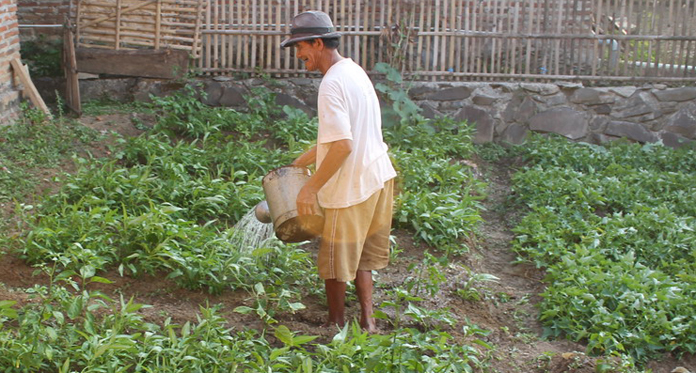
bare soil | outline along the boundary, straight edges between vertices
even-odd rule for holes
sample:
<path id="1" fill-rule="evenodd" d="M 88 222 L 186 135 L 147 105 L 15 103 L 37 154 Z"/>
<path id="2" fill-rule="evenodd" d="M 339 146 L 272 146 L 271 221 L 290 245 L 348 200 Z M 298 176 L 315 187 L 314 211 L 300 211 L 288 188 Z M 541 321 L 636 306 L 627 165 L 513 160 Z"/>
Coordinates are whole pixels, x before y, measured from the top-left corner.
<path id="1" fill-rule="evenodd" d="M 488 358 L 489 371 L 505 373 L 512 372 L 588 373 L 594 372 L 599 358 L 586 356 L 584 344 L 563 340 L 544 340 L 536 306 L 544 289 L 544 271 L 527 264 L 514 264 L 516 257 L 509 244 L 514 234 L 510 231 L 520 214 L 505 207 L 510 194 L 510 178 L 517 165 L 508 161 L 494 164 L 472 159 L 471 163 L 488 185 L 488 193 L 482 214 L 485 221 L 476 240 L 469 240 L 470 252 L 451 261 L 452 265 L 446 271 L 448 280 L 436 296 L 427 298 L 421 305 L 431 309 L 449 308 L 458 320 L 457 327 L 447 331 L 456 336 L 463 336 L 461 330 L 464 320 L 490 332 L 483 340 L 495 347 L 491 351 L 481 350 Z M 214 297 L 204 292 L 181 289 L 162 275 L 135 278 L 121 277 L 116 271 L 100 275 L 114 281 L 113 285 L 93 284 L 93 288 L 98 289 L 114 297 L 134 298 L 135 302 L 153 306 L 141 310 L 148 321 L 159 322 L 169 317 L 175 322 L 196 321 L 200 305 L 222 304 L 222 313 L 234 329 L 261 328 L 262 324 L 256 317 L 232 312 L 236 306 L 251 304 L 250 295 L 242 291 L 228 291 Z M 393 233 L 400 252 L 396 260 L 376 276 L 375 302 L 378 309 L 387 289 L 401 285 L 413 272 L 408 270 L 409 265 L 420 262 L 428 247 L 414 240 L 409 232 L 396 229 Z M 17 300 L 21 305 L 29 301 L 23 290 L 37 284 L 47 284 L 48 278 L 11 254 L 0 255 L 0 300 Z M 335 330 L 320 328 L 327 311 L 323 297 L 309 296 L 302 301 L 308 307 L 296 313 L 279 315 L 279 322 L 302 334 L 321 336 L 318 342 L 329 342 Z M 110 114 L 81 118 L 83 124 L 104 133 L 113 131 L 125 136 L 136 136 L 143 132 L 134 125 L 144 121 L 131 114 Z M 499 281 L 479 284 L 477 288 L 482 300 L 465 300 L 455 292 L 468 277 L 461 269 L 466 267 L 473 273 L 496 275 Z M 659 361 L 653 361 L 647 366 L 655 373 L 669 373 L 679 366 L 696 373 L 696 357 L 691 355 L 678 359 L 668 355 Z M 109 155 L 109 139 L 105 143 L 93 145 L 89 150 L 96 157 Z M 348 319 L 358 318 L 358 303 L 349 295 L 347 305 Z M 65 170 L 41 170 L 48 176 L 62 171 L 73 172 L 67 161 Z M 47 181 L 38 188 L 49 193 L 56 186 Z M 378 320 L 378 327 L 387 332 L 391 327 L 386 321 Z M 305 249 L 316 254 L 316 242 L 310 242 Z M 11 212 L 8 207 L 0 211 L 7 218 Z"/>

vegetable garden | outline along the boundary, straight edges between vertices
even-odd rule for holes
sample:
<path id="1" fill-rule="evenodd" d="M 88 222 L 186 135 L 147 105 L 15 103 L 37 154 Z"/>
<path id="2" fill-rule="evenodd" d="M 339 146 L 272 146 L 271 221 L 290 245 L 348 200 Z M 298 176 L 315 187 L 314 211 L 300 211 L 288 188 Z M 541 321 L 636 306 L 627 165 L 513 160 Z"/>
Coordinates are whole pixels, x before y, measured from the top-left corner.
<path id="1" fill-rule="evenodd" d="M 174 95 L 153 100 L 152 105 L 94 106 L 90 110 L 122 110 L 152 114 L 153 123 L 132 119 L 143 134 L 130 138 L 94 131 L 61 115 L 52 123 L 28 108 L 19 124 L 0 129 L 0 200 L 6 208 L 1 220 L 0 255 L 22 258 L 44 281 L 23 290 L 0 285 L 0 327 L 0 372 L 360 372 L 466 372 L 499 370 L 498 335 L 511 334 L 509 326 L 481 327 L 465 311 L 483 302 L 497 308 L 522 306 L 523 302 L 496 288 L 497 274 L 479 273 L 469 264 L 486 238 L 481 230 L 487 187 L 467 160 L 506 165 L 512 158 L 525 162 L 515 175 L 512 198 L 498 209 L 523 213 L 514 230 L 513 247 L 521 261 L 547 270 L 538 313 L 546 333 L 526 338 L 566 338 L 584 343 L 597 371 L 643 371 L 647 362 L 669 352 L 680 357 L 696 353 L 696 256 L 694 210 L 696 163 L 693 150 L 617 142 L 606 147 L 576 144 L 552 137 L 533 136 L 526 145 L 507 149 L 495 145 L 473 146 L 468 125 L 445 118 L 430 121 L 411 112 L 384 130 L 399 177 L 394 231 L 404 232 L 418 253 L 410 257 L 395 236 L 392 259 L 406 274 L 393 281 L 383 277 L 376 299 L 382 334 L 366 335 L 354 323 L 328 334 L 293 328 L 295 318 L 321 299 L 323 289 L 314 269 L 312 244 L 283 244 L 275 240 L 258 249 L 238 245 L 236 225 L 263 196 L 260 179 L 273 168 L 287 164 L 313 143 L 317 121 L 296 108 L 276 106 L 273 93 L 256 87 L 247 95 L 248 111 L 204 107 L 194 85 Z M 179 323 L 166 315 L 154 320 L 142 313 L 151 306 L 138 302 L 125 291 L 105 292 L 100 288 L 117 280 L 113 276 L 132 278 L 164 277 L 183 290 L 209 294 L 212 303 L 201 304 L 196 319 Z M 214 302 L 216 295 L 243 291 L 247 298 L 230 309 Z M 44 193 L 31 194 L 42 182 L 40 175 L 46 169 L 69 169 L 55 176 Z M 536 355 L 527 371 L 550 371 L 549 359 Z M 109 144 L 100 156 L 83 151 L 95 142 Z M 448 308 L 431 301 L 445 297 Z M 512 339 L 523 344 L 520 334 Z"/>

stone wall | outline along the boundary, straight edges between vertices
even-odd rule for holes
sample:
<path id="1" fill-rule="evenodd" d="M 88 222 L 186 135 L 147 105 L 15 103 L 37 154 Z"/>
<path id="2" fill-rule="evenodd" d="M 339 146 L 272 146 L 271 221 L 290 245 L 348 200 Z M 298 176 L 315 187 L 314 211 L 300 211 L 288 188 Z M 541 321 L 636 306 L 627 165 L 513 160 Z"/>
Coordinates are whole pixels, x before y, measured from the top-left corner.
<path id="1" fill-rule="evenodd" d="M 696 85 L 674 88 L 659 84 L 650 84 L 642 86 L 600 87 L 587 87 L 573 83 L 544 84 L 532 83 L 470 83 L 429 82 L 414 84 L 409 92 L 410 96 L 423 110 L 423 115 L 432 118 L 445 115 L 474 123 L 476 127 L 475 141 L 479 143 L 494 141 L 521 144 L 531 131 L 560 134 L 574 141 L 598 143 L 624 138 L 641 143 L 662 141 L 666 145 L 676 147 L 696 139 Z M 82 98 L 106 96 L 123 100 L 148 100 L 149 94 L 162 95 L 181 85 L 151 80 L 135 80 L 81 81 Z M 259 79 L 239 80 L 223 77 L 202 80 L 206 93 L 205 104 L 244 109 L 245 103 L 243 96 L 248 93 L 247 87 L 269 84 Z M 274 82 L 268 87 L 277 93 L 277 101 L 313 113 L 316 107 L 316 97 L 319 79 L 291 78 Z"/>
<path id="2" fill-rule="evenodd" d="M 573 140 L 595 143 L 600 143 L 619 138 L 625 138 L 642 143 L 662 141 L 665 145 L 676 146 L 696 138 L 696 86 L 670 88 L 660 84 L 650 84 L 639 87 L 630 86 L 593 88 L 575 84 L 544 84 L 516 83 L 494 84 L 472 83 L 455 86 L 441 83 L 420 85 L 411 91 L 412 97 L 417 100 L 427 115 L 450 114 L 459 119 L 464 119 L 477 124 L 476 142 L 499 141 L 517 144 L 523 142 L 529 131 L 557 133 Z"/>
<path id="3" fill-rule="evenodd" d="M 10 63 L 15 58 L 20 58 L 20 51 L 18 24 L 16 15 L 17 7 L 16 0 L 0 0 L 0 125 L 5 125 L 10 123 L 18 117 L 19 111 L 19 93 L 15 86 L 13 77 L 14 73 Z"/>

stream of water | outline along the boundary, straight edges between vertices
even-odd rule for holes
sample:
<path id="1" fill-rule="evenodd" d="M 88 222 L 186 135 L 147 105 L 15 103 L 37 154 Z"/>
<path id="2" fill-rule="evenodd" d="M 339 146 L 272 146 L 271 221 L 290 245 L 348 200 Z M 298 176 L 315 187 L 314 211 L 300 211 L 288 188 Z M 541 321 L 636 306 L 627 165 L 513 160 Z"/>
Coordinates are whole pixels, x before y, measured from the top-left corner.
<path id="1" fill-rule="evenodd" d="M 269 241 L 275 239 L 273 224 L 262 223 L 256 219 L 254 209 L 245 214 L 234 227 L 234 231 L 231 237 L 231 241 L 241 252 L 251 252 L 266 245 Z"/>

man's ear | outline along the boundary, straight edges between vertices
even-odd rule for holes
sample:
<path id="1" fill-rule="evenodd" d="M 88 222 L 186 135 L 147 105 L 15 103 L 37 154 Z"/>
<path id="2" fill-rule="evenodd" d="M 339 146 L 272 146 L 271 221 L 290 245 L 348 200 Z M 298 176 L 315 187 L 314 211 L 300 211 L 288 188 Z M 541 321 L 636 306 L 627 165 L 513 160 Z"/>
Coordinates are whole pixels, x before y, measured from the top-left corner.
<path id="1" fill-rule="evenodd" d="M 316 40 L 315 38 L 316 48 L 321 51 L 325 48 L 324 40 L 320 38 L 317 38 Z"/>

